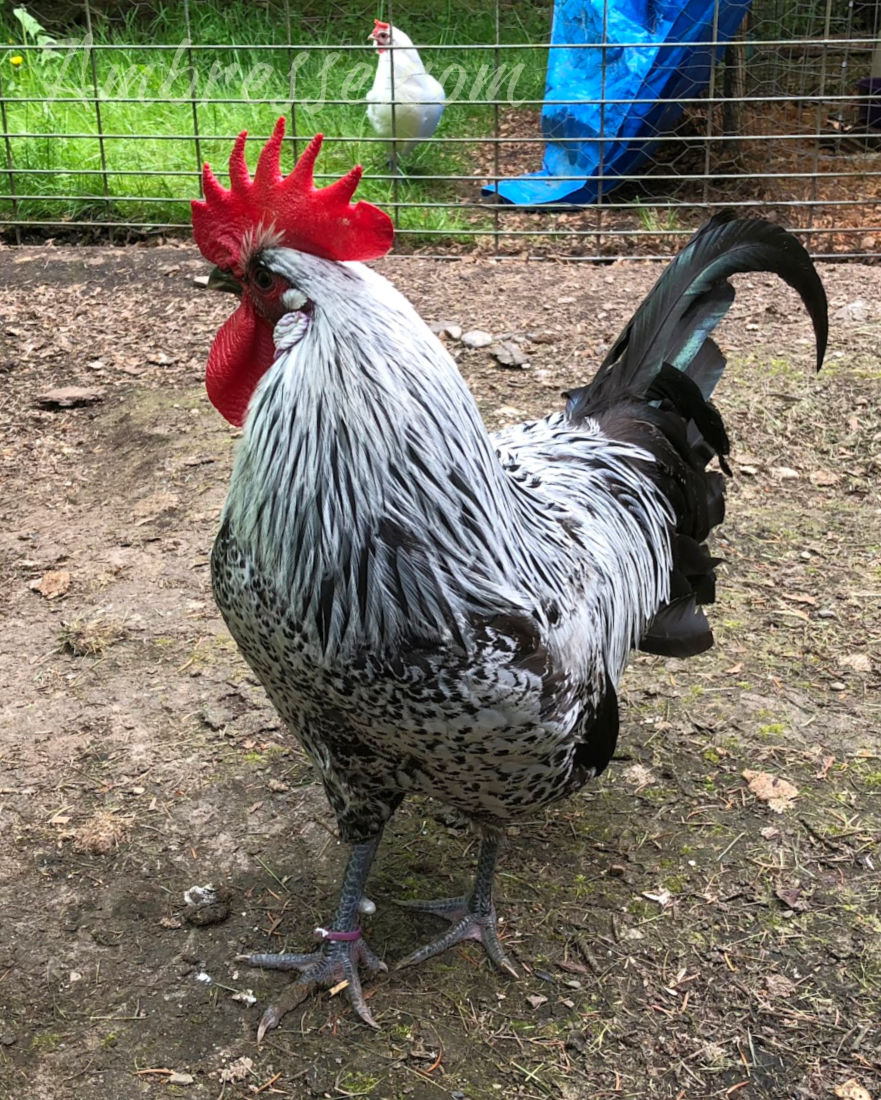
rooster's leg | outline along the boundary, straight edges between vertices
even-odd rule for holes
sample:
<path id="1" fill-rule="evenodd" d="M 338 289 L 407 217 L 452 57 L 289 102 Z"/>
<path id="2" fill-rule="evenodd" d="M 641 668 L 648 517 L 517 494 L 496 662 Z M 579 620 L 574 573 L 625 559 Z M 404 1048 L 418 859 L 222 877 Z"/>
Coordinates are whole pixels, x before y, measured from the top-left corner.
<path id="1" fill-rule="evenodd" d="M 386 970 L 388 966 L 375 956 L 361 936 L 359 918 L 364 888 L 379 841 L 378 836 L 372 840 L 355 845 L 351 852 L 342 885 L 336 917 L 329 929 L 317 929 L 316 933 L 325 941 L 318 951 L 305 954 L 253 954 L 237 956 L 238 960 L 260 968 L 287 970 L 300 970 L 301 974 L 263 1014 L 258 1030 L 258 1042 L 266 1032 L 277 1026 L 284 1015 L 296 1007 L 317 989 L 346 982 L 349 999 L 358 1015 L 370 1026 L 377 1027 L 363 996 L 359 975 L 359 965 L 371 971 Z"/>
<path id="2" fill-rule="evenodd" d="M 520 975 L 504 951 L 498 936 L 495 909 L 492 897 L 492 889 L 498 853 L 503 834 L 500 830 L 485 828 L 482 832 L 476 875 L 472 892 L 464 897 L 440 899 L 431 901 L 404 901 L 397 903 L 405 907 L 439 916 L 451 921 L 453 925 L 445 935 L 412 953 L 397 964 L 398 968 L 418 964 L 465 940 L 479 940 L 491 959 L 499 968 L 516 977 Z"/>

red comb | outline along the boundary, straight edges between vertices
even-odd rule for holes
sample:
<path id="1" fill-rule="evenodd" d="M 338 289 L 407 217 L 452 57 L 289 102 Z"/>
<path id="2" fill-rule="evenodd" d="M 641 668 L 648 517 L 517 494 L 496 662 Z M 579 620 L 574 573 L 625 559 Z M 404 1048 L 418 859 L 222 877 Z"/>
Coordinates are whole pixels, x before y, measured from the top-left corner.
<path id="1" fill-rule="evenodd" d="M 389 29 L 391 25 L 387 22 L 384 22 L 378 19 L 375 19 L 375 31 L 379 29 Z"/>
<path id="2" fill-rule="evenodd" d="M 245 160 L 246 130 L 237 137 L 229 162 L 230 188 L 221 187 L 207 163 L 203 171 L 204 199 L 191 202 L 195 241 L 205 258 L 241 277 L 246 257 L 242 257 L 243 244 L 268 232 L 278 235 L 275 243 L 333 260 L 370 260 L 386 255 L 393 243 L 393 226 L 389 216 L 368 202 L 349 203 L 363 172 L 361 166 L 355 166 L 342 178 L 321 189 L 314 187 L 313 170 L 324 136 L 316 134 L 287 177 L 281 176 L 280 151 L 286 124 L 282 116 L 260 154 L 253 181 Z"/>

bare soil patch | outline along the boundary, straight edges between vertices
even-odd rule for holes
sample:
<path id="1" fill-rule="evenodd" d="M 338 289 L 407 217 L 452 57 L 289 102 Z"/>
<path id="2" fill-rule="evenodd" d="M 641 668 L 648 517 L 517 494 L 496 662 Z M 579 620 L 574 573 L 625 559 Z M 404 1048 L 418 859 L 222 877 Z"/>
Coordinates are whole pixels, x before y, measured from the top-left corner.
<path id="1" fill-rule="evenodd" d="M 0 825 L 0 1097 L 53 1100 L 81 1097 L 216 1097 L 535 1098 L 878 1098 L 881 1075 L 881 626 L 881 411 L 881 270 L 826 265 L 833 328 L 827 369 L 813 375 L 810 325 L 789 291 L 772 278 L 745 278 L 721 338 L 731 362 L 719 396 L 736 448 L 728 518 L 715 547 L 727 560 L 713 617 L 717 648 L 687 663 L 639 657 L 626 677 L 620 756 L 598 784 L 517 830 L 498 875 L 503 938 L 524 972 L 515 983 L 466 946 L 415 970 L 381 976 L 369 989 L 378 1034 L 357 1023 L 344 1001 L 325 994 L 306 1004 L 258 1047 L 254 1035 L 260 1009 L 285 979 L 235 964 L 242 949 L 302 949 L 332 908 L 343 854 L 309 762 L 287 736 L 236 652 L 211 602 L 207 558 L 224 496 L 236 434 L 211 410 L 201 384 L 205 353 L 231 302 L 192 285 L 205 268 L 190 245 L 149 248 L 0 248 L 6 287 L 0 305 L 0 454 L 4 468 L 0 516 Z M 580 265 L 391 257 L 379 265 L 432 322 L 450 321 L 522 343 L 529 365 L 506 371 L 484 351 L 461 351 L 460 364 L 491 426 L 553 408 L 561 390 L 585 379 L 658 272 L 651 264 Z M 453 894 L 471 877 L 473 840 L 430 802 L 411 802 L 388 831 L 372 882 L 371 945 L 393 963 L 436 930 L 428 918 L 396 909 L 391 898 Z M 188 923 L 184 891 L 207 882 L 229 891 L 229 915 L 214 925 Z M 72 386 L 93 393 L 90 402 L 47 405 L 40 395 Z"/>

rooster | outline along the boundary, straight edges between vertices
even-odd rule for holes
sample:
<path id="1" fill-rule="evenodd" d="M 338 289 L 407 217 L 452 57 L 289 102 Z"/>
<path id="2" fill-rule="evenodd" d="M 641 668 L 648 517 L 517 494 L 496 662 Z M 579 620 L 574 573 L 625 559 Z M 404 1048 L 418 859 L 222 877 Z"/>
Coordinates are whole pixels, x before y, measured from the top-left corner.
<path id="1" fill-rule="evenodd" d="M 409 37 L 391 24 L 375 19 L 375 27 L 369 38 L 375 42 L 378 55 L 377 68 L 373 85 L 367 95 L 367 115 L 373 129 L 381 137 L 390 139 L 391 165 L 395 167 L 398 156 L 412 151 L 434 134 L 444 110 L 445 94 L 443 86 L 426 71 L 418 53 Z"/>
<path id="2" fill-rule="evenodd" d="M 666 269 L 587 385 L 572 391 L 558 412 L 490 435 L 451 357 L 404 297 L 364 262 L 391 248 L 392 224 L 380 209 L 352 199 L 361 167 L 321 190 L 313 186 L 313 167 L 323 139 L 316 135 L 287 178 L 278 169 L 285 121 L 279 120 L 251 180 L 241 133 L 231 154 L 229 191 L 204 167 L 204 201 L 193 202 L 194 239 L 215 269 L 209 284 L 235 290 L 242 302 L 214 338 L 205 379 L 211 401 L 232 424 L 244 427 L 212 560 L 214 595 L 231 633 L 283 719 L 313 760 L 350 853 L 335 916 L 311 953 L 242 956 L 251 965 L 303 972 L 261 1019 L 259 1037 L 314 989 L 343 982 L 359 1017 L 373 1026 L 358 972 L 385 969 L 361 934 L 366 880 L 385 825 L 408 793 L 428 794 L 462 812 L 478 828 L 480 843 L 474 887 L 462 898 L 409 903 L 452 922 L 447 932 L 398 964 L 416 964 L 463 940 L 478 940 L 499 968 L 517 974 L 497 933 L 492 881 L 505 825 L 578 789 L 608 765 L 618 736 L 617 685 L 633 648 L 685 658 L 709 648 L 713 635 L 700 605 L 714 599 L 714 565 L 703 541 L 723 515 L 723 476 L 705 468 L 714 455 L 727 473 L 728 439 L 720 416 L 708 399 L 726 363 L 710 334 L 734 300 L 728 276 L 741 271 L 774 271 L 798 291 L 812 317 L 820 366 L 827 339 L 826 293 L 807 253 L 793 235 L 765 220 L 712 218 Z"/>

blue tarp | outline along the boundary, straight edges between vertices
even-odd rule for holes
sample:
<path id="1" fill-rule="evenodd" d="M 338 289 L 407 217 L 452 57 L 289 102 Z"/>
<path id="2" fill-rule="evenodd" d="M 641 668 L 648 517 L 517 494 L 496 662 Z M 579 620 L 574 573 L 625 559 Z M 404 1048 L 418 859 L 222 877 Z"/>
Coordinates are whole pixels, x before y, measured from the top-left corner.
<path id="1" fill-rule="evenodd" d="M 633 173 L 650 153 L 654 139 L 672 129 L 684 109 L 677 100 L 698 95 L 708 85 L 715 49 L 706 42 L 727 41 L 737 30 L 751 5 L 748 0 L 556 0 L 551 42 L 560 48 L 550 49 L 541 129 L 547 142 L 542 170 L 484 188 L 484 195 L 498 194 L 508 202 L 522 205 L 595 202 L 601 190 L 605 196 L 616 186 L 614 177 Z M 584 44 L 606 43 L 603 48 L 584 48 Z M 575 181 L 557 178 L 576 175 Z M 603 181 L 589 178 L 602 174 Z"/>

